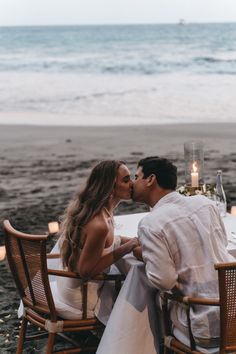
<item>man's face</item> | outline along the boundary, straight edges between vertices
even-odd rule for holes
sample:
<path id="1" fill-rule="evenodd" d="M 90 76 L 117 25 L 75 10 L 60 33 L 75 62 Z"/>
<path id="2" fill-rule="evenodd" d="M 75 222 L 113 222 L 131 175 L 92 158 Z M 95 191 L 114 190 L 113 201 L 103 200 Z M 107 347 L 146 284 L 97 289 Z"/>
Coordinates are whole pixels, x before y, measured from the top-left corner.
<path id="1" fill-rule="evenodd" d="M 135 179 L 133 180 L 133 184 L 132 199 L 135 201 L 141 202 L 145 202 L 148 190 L 147 187 L 147 181 L 144 177 L 143 170 L 142 172 L 142 167 L 138 167 L 138 168 L 135 174 Z"/>

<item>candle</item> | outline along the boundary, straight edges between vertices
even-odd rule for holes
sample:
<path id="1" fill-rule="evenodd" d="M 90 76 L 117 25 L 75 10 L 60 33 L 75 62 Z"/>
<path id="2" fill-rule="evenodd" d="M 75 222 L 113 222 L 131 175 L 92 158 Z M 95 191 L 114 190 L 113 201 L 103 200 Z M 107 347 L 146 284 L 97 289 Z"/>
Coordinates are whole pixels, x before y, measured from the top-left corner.
<path id="1" fill-rule="evenodd" d="M 236 216 L 236 206 L 232 206 L 231 209 L 231 215 L 232 215 Z"/>
<path id="2" fill-rule="evenodd" d="M 199 185 L 199 175 L 197 169 L 197 165 L 196 160 L 192 165 L 191 180 L 191 186 L 194 187 L 198 187 Z"/>
<path id="3" fill-rule="evenodd" d="M 6 251 L 5 246 L 0 246 L 0 261 L 3 261 L 4 260 L 6 255 Z"/>
<path id="4" fill-rule="evenodd" d="M 58 222 L 49 222 L 48 224 L 48 228 L 49 234 L 53 234 L 58 232 L 59 230 L 59 226 Z"/>

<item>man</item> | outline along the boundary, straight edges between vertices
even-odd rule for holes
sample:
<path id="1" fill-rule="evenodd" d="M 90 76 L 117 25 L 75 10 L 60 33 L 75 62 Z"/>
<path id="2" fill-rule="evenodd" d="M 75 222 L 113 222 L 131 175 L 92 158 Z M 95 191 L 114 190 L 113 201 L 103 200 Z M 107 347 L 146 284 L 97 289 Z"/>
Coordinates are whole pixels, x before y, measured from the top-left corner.
<path id="1" fill-rule="evenodd" d="M 138 229 L 138 235 L 142 250 L 142 256 L 146 266 L 146 274 L 152 284 L 162 291 L 177 291 L 185 295 L 200 297 L 218 297 L 218 284 L 217 273 L 214 268 L 215 263 L 231 261 L 235 259 L 226 251 L 227 239 L 225 229 L 215 204 L 204 196 L 193 196 L 189 197 L 183 196 L 175 191 L 177 183 L 177 169 L 168 159 L 156 157 L 148 157 L 139 161 L 137 170 L 133 184 L 133 200 L 145 203 L 151 207 L 151 212 L 140 221 Z M 191 319 L 192 329 L 196 342 L 200 346 L 216 346 L 219 335 L 219 311 L 216 307 L 196 306 L 191 313 Z M 186 312 L 180 304 L 172 304 L 171 316 L 175 336 L 189 345 Z"/>

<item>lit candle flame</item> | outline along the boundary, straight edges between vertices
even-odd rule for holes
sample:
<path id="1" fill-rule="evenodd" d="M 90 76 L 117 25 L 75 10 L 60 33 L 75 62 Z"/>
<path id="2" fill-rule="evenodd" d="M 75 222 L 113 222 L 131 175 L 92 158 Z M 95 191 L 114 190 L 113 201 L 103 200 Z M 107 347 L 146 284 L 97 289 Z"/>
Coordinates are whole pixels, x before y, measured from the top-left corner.
<path id="1" fill-rule="evenodd" d="M 195 160 L 192 165 L 192 172 L 197 172 L 198 170 L 197 166 L 197 162 Z"/>

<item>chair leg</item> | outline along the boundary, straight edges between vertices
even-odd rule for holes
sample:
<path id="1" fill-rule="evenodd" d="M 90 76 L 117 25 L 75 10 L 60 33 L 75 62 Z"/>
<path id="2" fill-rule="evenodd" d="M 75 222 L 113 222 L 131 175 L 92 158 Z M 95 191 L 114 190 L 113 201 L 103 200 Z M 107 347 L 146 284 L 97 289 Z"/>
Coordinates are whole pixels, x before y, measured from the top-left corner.
<path id="1" fill-rule="evenodd" d="M 23 352 L 23 348 L 25 337 L 27 327 L 28 319 L 27 321 L 26 317 L 23 317 L 20 330 L 19 335 L 18 343 L 17 348 L 16 354 L 21 354 Z"/>
<path id="2" fill-rule="evenodd" d="M 54 342 L 56 334 L 57 333 L 49 333 L 48 339 L 47 346 L 46 354 L 51 354 L 53 351 Z"/>

